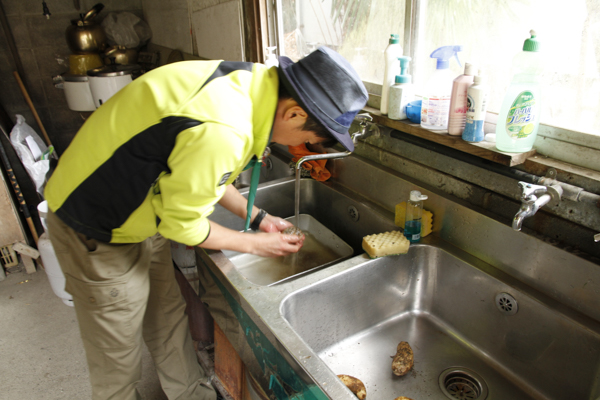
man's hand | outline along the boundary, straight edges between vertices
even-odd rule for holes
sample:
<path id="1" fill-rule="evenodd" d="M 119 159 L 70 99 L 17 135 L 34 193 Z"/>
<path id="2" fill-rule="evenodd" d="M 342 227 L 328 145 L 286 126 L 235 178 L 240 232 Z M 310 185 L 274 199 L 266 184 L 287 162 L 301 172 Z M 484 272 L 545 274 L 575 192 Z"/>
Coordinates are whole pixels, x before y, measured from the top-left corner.
<path id="1" fill-rule="evenodd" d="M 278 228 L 284 229 L 292 224 L 280 218 L 267 215 L 260 224 L 261 230 L 264 224 L 275 231 L 252 234 L 235 231 L 224 227 L 212 221 L 210 233 L 206 240 L 199 245 L 199 247 L 218 250 L 231 250 L 239 252 L 248 253 L 266 257 L 274 257 L 283 256 L 297 252 L 301 249 L 304 241 L 304 236 L 300 237 L 296 235 L 282 234 Z"/>
<path id="2" fill-rule="evenodd" d="M 278 232 L 274 233 L 259 233 L 252 235 L 248 235 L 255 244 L 251 253 L 263 257 L 273 257 L 286 256 L 286 255 L 298 252 L 301 248 L 304 240 L 304 236 L 300 237 L 294 235 L 282 234 Z"/>
<path id="3" fill-rule="evenodd" d="M 260 223 L 259 227 L 261 231 L 266 232 L 280 232 L 284 230 L 289 227 L 293 226 L 293 224 L 279 217 L 277 217 L 267 214 Z"/>

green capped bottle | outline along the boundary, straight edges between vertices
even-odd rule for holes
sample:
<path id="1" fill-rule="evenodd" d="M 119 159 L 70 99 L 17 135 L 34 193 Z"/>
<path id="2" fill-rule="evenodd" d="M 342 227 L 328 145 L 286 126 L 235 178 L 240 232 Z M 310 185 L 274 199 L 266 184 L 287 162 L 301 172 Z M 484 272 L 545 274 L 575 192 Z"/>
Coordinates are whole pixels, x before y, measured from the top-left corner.
<path id="1" fill-rule="evenodd" d="M 544 67 L 544 61 L 540 52 L 540 43 L 536 37 L 536 31 L 530 30 L 531 37 L 525 40 L 522 51 L 513 58 L 511 83 L 504 97 L 496 127 L 496 146 L 498 150 L 507 152 L 522 153 L 532 149 L 539 128 L 541 105 L 541 80 Z"/>

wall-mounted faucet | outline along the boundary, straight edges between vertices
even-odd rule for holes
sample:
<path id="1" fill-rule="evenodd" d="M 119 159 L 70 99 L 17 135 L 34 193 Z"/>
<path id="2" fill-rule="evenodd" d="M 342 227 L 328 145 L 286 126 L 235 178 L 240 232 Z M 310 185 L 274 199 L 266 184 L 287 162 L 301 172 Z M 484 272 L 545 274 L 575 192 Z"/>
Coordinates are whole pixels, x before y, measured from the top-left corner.
<path id="1" fill-rule="evenodd" d="M 534 215 L 538 210 L 550 202 L 557 203 L 560 201 L 563 191 L 562 187 L 557 183 L 546 186 L 532 184 L 524 182 L 518 182 L 522 190 L 521 198 L 522 204 L 520 209 L 515 216 L 513 220 L 512 226 L 514 230 L 519 231 L 521 230 L 523 220 Z"/>
<path id="2" fill-rule="evenodd" d="M 365 139 L 370 136 L 379 136 L 379 129 L 376 124 L 372 123 L 373 119 L 372 116 L 366 113 L 358 114 L 353 120 L 358 122 L 361 128 L 360 131 L 355 132 L 351 135 L 353 143 L 356 145 L 358 138 L 362 138 Z"/>
<path id="3" fill-rule="evenodd" d="M 353 152 L 347 151 L 343 152 L 315 154 L 302 157 L 296 162 L 295 171 L 296 182 L 295 183 L 295 222 L 297 226 L 299 221 L 298 217 L 299 213 L 300 187 L 301 167 L 304 162 L 316 160 L 329 159 L 334 159 L 343 158 L 348 156 Z M 355 115 L 357 116 L 353 119 L 358 122 L 362 129 L 351 135 L 353 143 L 356 144 L 359 137 L 365 138 L 372 135 L 378 135 L 379 133 L 377 126 L 372 123 L 373 117 L 366 113 Z M 377 129 L 371 128 L 373 127 L 377 128 Z"/>

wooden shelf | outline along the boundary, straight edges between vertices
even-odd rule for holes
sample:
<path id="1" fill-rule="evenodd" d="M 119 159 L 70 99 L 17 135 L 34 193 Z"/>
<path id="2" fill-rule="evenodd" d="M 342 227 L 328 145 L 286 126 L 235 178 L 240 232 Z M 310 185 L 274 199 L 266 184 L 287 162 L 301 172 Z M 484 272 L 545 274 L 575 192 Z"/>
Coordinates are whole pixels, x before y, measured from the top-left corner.
<path id="1" fill-rule="evenodd" d="M 408 119 L 400 121 L 390 119 L 386 116 L 381 114 L 380 110 L 370 107 L 365 107 L 363 110 L 371 114 L 375 123 L 392 128 L 405 133 L 421 138 L 485 159 L 507 166 L 513 166 L 522 164 L 536 153 L 535 149 L 524 153 L 508 153 L 499 151 L 495 147 L 495 143 L 484 141 L 476 143 L 465 142 L 460 136 L 453 136 L 446 133 L 437 133 L 423 128 L 418 124 L 411 123 Z M 487 123 L 486 121 L 486 125 L 493 125 Z"/>

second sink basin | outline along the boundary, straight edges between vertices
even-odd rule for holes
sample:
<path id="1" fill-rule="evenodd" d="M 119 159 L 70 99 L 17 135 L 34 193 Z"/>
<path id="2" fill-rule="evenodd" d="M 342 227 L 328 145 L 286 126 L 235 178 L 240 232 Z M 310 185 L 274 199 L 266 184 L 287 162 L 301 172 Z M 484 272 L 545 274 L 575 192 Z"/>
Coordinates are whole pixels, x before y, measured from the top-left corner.
<path id="1" fill-rule="evenodd" d="M 599 376 L 600 366 L 600 335 L 594 322 L 513 281 L 498 270 L 460 251 L 442 243 L 435 246 L 425 244 L 411 245 L 408 254 L 371 260 L 364 256 L 364 263 L 310 285 L 287 296 L 281 304 L 280 312 L 299 337 L 318 355 L 334 374 L 349 374 L 361 380 L 366 384 L 368 398 L 389 399 L 401 396 L 417 399 L 597 399 L 600 394 Z M 415 362 L 413 370 L 403 378 L 393 375 L 391 369 L 392 357 L 400 340 L 412 345 Z"/>

